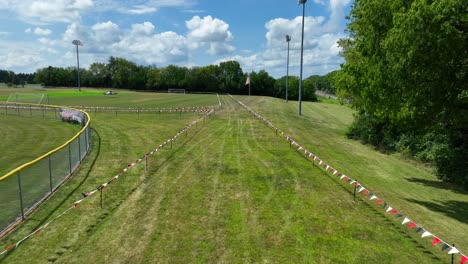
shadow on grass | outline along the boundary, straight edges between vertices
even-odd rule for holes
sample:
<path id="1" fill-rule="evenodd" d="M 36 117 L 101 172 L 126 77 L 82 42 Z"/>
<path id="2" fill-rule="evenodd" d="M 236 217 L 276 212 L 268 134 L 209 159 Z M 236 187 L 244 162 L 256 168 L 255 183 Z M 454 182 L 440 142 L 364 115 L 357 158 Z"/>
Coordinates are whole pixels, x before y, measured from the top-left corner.
<path id="1" fill-rule="evenodd" d="M 456 185 L 448 182 L 446 182 L 439 180 L 431 180 L 416 178 L 406 178 L 407 181 L 421 185 L 422 185 L 439 189 L 452 191 L 456 193 L 463 194 L 468 194 L 468 191 L 467 191 Z"/>
<path id="2" fill-rule="evenodd" d="M 405 199 L 407 201 L 421 205 L 433 211 L 442 213 L 447 216 L 459 221 L 463 223 L 468 223 L 468 202 L 458 201 L 454 200 L 429 202 L 430 201 L 420 201 L 413 199 Z"/>

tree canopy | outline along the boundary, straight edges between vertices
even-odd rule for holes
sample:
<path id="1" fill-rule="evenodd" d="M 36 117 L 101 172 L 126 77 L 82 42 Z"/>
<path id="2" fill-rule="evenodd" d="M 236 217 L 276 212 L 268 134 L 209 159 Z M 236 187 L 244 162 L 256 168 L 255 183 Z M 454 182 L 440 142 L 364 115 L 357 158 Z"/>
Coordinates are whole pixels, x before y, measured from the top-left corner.
<path id="1" fill-rule="evenodd" d="M 250 74 L 251 84 L 251 95 L 275 96 L 284 98 L 285 82 L 285 76 L 277 80 L 263 70 L 245 73 L 237 61 L 230 61 L 222 62 L 218 65 L 210 65 L 202 67 L 186 67 L 171 65 L 161 68 L 154 66 L 141 66 L 122 58 L 110 57 L 107 63 L 92 63 L 88 69 L 80 69 L 80 76 L 81 86 L 89 87 L 120 88 L 138 90 L 152 90 L 185 89 L 190 92 L 209 92 L 239 94 L 248 94 L 248 88 L 245 84 L 248 74 Z M 47 86 L 55 86 L 74 87 L 77 83 L 76 67 L 54 67 L 51 66 L 37 70 L 34 80 Z M 302 82 L 304 87 L 303 100 L 315 101 L 316 82 L 307 79 Z M 289 86 L 291 90 L 289 98 L 294 101 L 298 99 L 298 77 L 290 76 Z"/>
<path id="2" fill-rule="evenodd" d="M 350 38 L 339 40 L 346 62 L 336 77 L 339 95 L 348 99 L 357 110 L 359 114 L 350 132 L 350 136 L 390 149 L 405 151 L 423 160 L 435 164 L 439 177 L 468 185 L 468 86 L 468 2 L 464 0 L 399 0 L 389 1 L 355 0 L 350 14 L 348 28 Z"/>

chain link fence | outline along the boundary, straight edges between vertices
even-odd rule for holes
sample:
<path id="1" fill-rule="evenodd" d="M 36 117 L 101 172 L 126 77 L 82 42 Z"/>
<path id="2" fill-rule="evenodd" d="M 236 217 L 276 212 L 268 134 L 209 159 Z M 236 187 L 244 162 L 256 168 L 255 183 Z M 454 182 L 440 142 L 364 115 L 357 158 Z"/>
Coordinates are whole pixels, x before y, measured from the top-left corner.
<path id="1" fill-rule="evenodd" d="M 0 237 L 6 233 L 18 223 L 25 219 L 29 214 L 55 191 L 69 177 L 73 174 L 87 154 L 90 147 L 91 135 L 90 119 L 88 114 L 83 111 L 69 108 L 44 105 L 23 104 L 15 103 L 0 103 L 0 114 L 21 116 L 54 120 L 75 123 L 83 128 L 73 137 L 61 146 L 34 160 L 23 165 L 0 177 Z"/>

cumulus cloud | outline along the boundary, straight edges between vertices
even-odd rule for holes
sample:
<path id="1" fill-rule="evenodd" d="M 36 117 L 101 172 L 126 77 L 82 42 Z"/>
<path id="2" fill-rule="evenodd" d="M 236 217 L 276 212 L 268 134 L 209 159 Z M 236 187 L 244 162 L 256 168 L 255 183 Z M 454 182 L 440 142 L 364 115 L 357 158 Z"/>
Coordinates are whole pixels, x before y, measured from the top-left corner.
<path id="1" fill-rule="evenodd" d="M 0 61 L 2 61 L 2 69 L 9 69 L 24 70 L 24 72 L 29 72 L 31 67 L 31 66 L 35 66 L 40 65 L 38 64 L 44 60 L 39 53 L 29 49 L 18 48 L 10 50 L 5 53 L 0 54 Z"/>
<path id="2" fill-rule="evenodd" d="M 187 61 L 188 57 L 187 43 L 185 37 L 169 31 L 158 34 L 155 34 L 147 36 L 135 34 L 129 34 L 135 37 L 126 37 L 114 47 L 126 53 L 131 57 L 148 64 L 160 64 L 179 63 Z"/>
<path id="3" fill-rule="evenodd" d="M 118 25 L 110 21 L 109 21 L 102 23 L 98 23 L 92 26 L 91 28 L 93 32 L 93 36 L 92 36 L 95 41 L 103 45 L 111 44 L 118 41 L 121 37 L 121 31 Z"/>
<path id="4" fill-rule="evenodd" d="M 17 13 L 18 17 L 23 20 L 33 24 L 46 24 L 54 22 L 69 22 L 81 20 L 80 12 L 87 10 L 93 6 L 93 0 L 25 0 L 23 1 L 7 1 L 3 8 Z"/>
<path id="5" fill-rule="evenodd" d="M 79 39 L 85 44 L 81 49 L 81 54 L 102 60 L 106 60 L 108 56 L 116 56 L 125 58 L 143 64 L 159 64 L 166 65 L 172 63 L 183 63 L 187 61 L 188 55 L 187 41 L 185 37 L 171 31 L 159 33 L 155 33 L 155 26 L 150 22 L 146 22 L 139 24 L 134 24 L 128 29 L 121 29 L 118 25 L 111 21 L 101 23 L 98 23 L 88 28 L 77 23 L 70 24 L 63 35 L 61 42 L 64 48 L 71 46 L 67 43 L 71 43 L 75 39 Z M 57 43 L 44 37 L 38 40 L 43 44 L 50 43 Z"/>
<path id="6" fill-rule="evenodd" d="M 154 26 L 151 22 L 145 22 L 141 24 L 133 24 L 132 27 L 132 31 L 131 29 L 132 34 L 137 35 L 151 35 L 154 31 L 155 27 Z"/>
<path id="7" fill-rule="evenodd" d="M 202 18 L 198 16 L 194 16 L 191 20 L 186 21 L 186 26 L 189 31 L 187 37 L 190 42 L 189 48 L 193 49 L 204 48 L 208 46 L 207 53 L 211 55 L 215 55 L 226 54 L 234 51 L 236 48 L 228 44 L 230 42 L 234 39 L 232 34 L 229 30 L 229 25 L 222 20 L 210 16 L 206 16 Z"/>
<path id="8" fill-rule="evenodd" d="M 328 1 L 316 0 L 315 2 L 327 6 L 330 12 L 329 18 L 322 16 L 315 17 L 311 16 L 305 17 L 304 32 L 304 75 L 307 76 L 315 74 L 325 74 L 330 71 L 338 69 L 343 60 L 339 55 L 340 49 L 337 42 L 340 38 L 347 37 L 341 29 L 341 25 L 345 7 L 350 3 L 350 0 L 332 0 Z M 290 73 L 294 75 L 299 75 L 301 39 L 302 17 L 300 16 L 292 19 L 278 18 L 268 21 L 265 25 L 267 32 L 265 36 L 266 40 L 266 46 L 264 50 L 256 53 L 243 56 L 239 55 L 227 57 L 217 61 L 216 63 L 229 60 L 237 60 L 245 70 L 249 71 L 253 70 L 258 71 L 265 68 L 271 74 L 276 77 L 284 76 L 286 71 L 287 48 L 286 35 L 291 35 L 290 48 Z"/>
<path id="9" fill-rule="evenodd" d="M 37 27 L 34 29 L 28 28 L 24 31 L 27 33 L 32 33 L 36 35 L 46 36 L 52 34 L 52 31 L 49 29 L 45 28 L 45 29 L 38 27 Z"/>

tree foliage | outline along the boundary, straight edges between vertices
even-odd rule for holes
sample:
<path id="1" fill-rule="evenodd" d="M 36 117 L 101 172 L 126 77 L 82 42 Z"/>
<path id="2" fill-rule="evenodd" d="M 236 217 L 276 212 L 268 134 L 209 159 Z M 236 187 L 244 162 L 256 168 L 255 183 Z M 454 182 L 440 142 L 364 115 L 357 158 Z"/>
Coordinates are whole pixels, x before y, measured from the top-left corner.
<path id="1" fill-rule="evenodd" d="M 20 85 L 23 86 L 28 83 L 32 83 L 34 82 L 35 74 L 33 73 L 22 73 L 16 74 L 16 73 L 12 71 L 2 70 L 0 68 L 0 83 L 5 83 L 10 86 L 16 85 Z"/>
<path id="2" fill-rule="evenodd" d="M 161 68 L 154 66 L 141 66 L 122 58 L 110 57 L 107 63 L 92 63 L 88 69 L 80 69 L 80 80 L 81 86 L 88 87 L 119 88 L 138 90 L 153 90 L 184 89 L 190 92 L 206 92 L 240 94 L 248 94 L 248 88 L 245 84 L 248 74 L 244 72 L 237 61 L 230 61 L 222 62 L 218 65 L 210 65 L 202 67 L 194 67 L 190 68 L 173 65 Z M 261 69 L 259 72 L 254 71 L 250 72 L 251 88 L 251 95 L 257 95 L 272 96 L 284 98 L 285 94 L 285 76 L 277 80 Z M 77 83 L 76 67 L 63 68 L 50 66 L 36 71 L 35 82 L 50 86 L 76 87 Z M 316 101 L 315 91 L 317 83 L 310 78 L 303 80 L 303 100 Z M 289 99 L 298 100 L 298 93 L 299 79 L 294 76 L 289 76 Z M 329 85 L 334 87 L 330 76 L 317 76 Z"/>
<path id="3" fill-rule="evenodd" d="M 355 0 L 350 14 L 348 28 L 350 38 L 339 40 L 346 62 L 336 76 L 338 92 L 341 96 L 347 98 L 358 111 L 359 115 L 350 132 L 352 136 L 382 147 L 399 150 L 405 150 L 416 157 L 434 164 L 440 177 L 468 185 L 468 81 L 468 2 L 464 0 L 397 0 L 393 1 Z"/>

